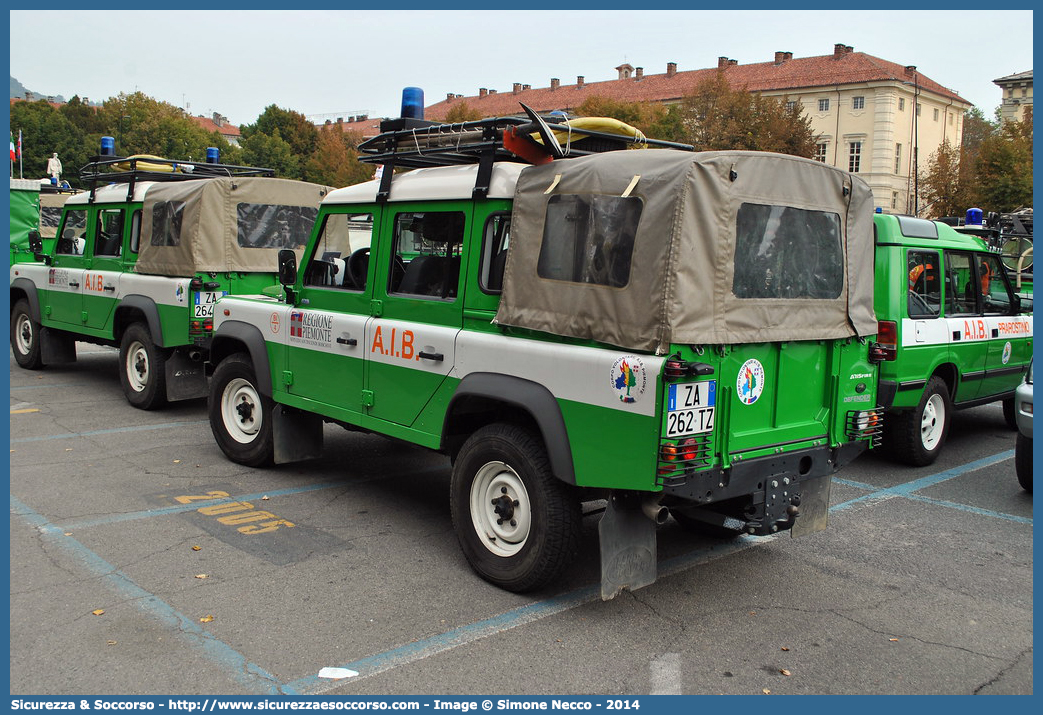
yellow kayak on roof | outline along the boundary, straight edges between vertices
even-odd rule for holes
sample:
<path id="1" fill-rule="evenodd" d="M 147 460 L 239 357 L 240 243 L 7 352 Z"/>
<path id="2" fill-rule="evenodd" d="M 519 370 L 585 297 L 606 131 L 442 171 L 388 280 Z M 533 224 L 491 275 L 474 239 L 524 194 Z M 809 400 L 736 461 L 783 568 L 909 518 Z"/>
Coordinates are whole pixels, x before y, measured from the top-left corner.
<path id="1" fill-rule="evenodd" d="M 643 143 L 646 138 L 642 132 L 633 126 L 619 120 L 608 117 L 580 117 L 560 122 L 570 127 L 572 131 L 553 129 L 555 137 L 560 143 L 565 144 L 572 138 L 587 136 L 582 130 L 586 129 L 592 131 L 632 138 L 637 143 Z M 541 137 L 537 133 L 532 135 L 536 141 L 542 143 Z"/>
<path id="2" fill-rule="evenodd" d="M 137 170 L 169 173 L 190 173 L 195 167 L 190 164 L 179 164 L 155 155 L 140 154 L 127 157 L 122 161 L 115 164 L 116 168 L 122 171 L 131 171 L 135 166 Z M 167 163 L 156 163 L 142 160 L 147 160 L 149 159 L 157 160 L 160 162 L 169 162 Z M 135 160 L 133 166 L 131 160 Z"/>

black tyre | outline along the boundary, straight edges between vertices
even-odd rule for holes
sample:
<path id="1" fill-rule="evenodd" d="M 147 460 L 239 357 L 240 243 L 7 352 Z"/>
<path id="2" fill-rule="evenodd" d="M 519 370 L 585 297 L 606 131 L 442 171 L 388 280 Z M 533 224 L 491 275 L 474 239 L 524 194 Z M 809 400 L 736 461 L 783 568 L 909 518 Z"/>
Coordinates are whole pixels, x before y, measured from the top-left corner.
<path id="1" fill-rule="evenodd" d="M 944 446 L 951 420 L 953 410 L 947 385 L 941 378 L 935 376 L 928 381 L 920 401 L 916 408 L 895 413 L 888 416 L 888 433 L 891 453 L 898 460 L 911 466 L 925 466 L 934 462 Z"/>
<path id="2" fill-rule="evenodd" d="M 260 393 L 251 360 L 246 354 L 236 353 L 222 360 L 214 372 L 208 399 L 208 411 L 212 432 L 220 448 L 228 458 L 235 462 L 253 467 L 270 466 L 273 462 L 272 410 L 273 401 Z"/>
<path id="3" fill-rule="evenodd" d="M 1015 398 L 1011 397 L 1002 401 L 1003 414 L 1005 422 L 1010 429 L 1014 430 L 1018 429 L 1016 417 L 1016 413 Z"/>
<path id="4" fill-rule="evenodd" d="M 1032 439 L 1025 436 L 1019 433 L 1017 436 L 1015 454 L 1015 465 L 1018 481 L 1022 488 L 1031 494 L 1033 490 L 1032 457 Z"/>
<path id="5" fill-rule="evenodd" d="M 454 462 L 451 485 L 451 509 L 454 528 L 463 551 L 472 568 L 484 579 L 508 591 L 521 592 L 533 590 L 555 580 L 572 561 L 578 549 L 581 525 L 580 504 L 565 485 L 552 475 L 544 443 L 527 430 L 508 424 L 493 424 L 480 429 L 466 441 Z"/>
<path id="6" fill-rule="evenodd" d="M 710 524 L 688 516 L 676 509 L 671 509 L 670 514 L 683 530 L 687 532 L 722 540 L 734 539 L 743 534 L 743 531 L 732 529 L 722 526 Z"/>
<path id="7" fill-rule="evenodd" d="M 124 333 L 120 347 L 120 379 L 123 390 L 128 401 L 132 406 L 145 410 L 152 410 L 163 406 L 167 403 L 166 394 L 165 370 L 167 355 L 166 351 L 155 345 L 146 326 L 141 323 L 132 323 Z"/>
<path id="8" fill-rule="evenodd" d="M 43 367 L 40 343 L 40 326 L 32 317 L 28 302 L 22 299 L 16 302 L 11 315 L 11 346 L 17 364 L 24 369 L 35 370 Z"/>

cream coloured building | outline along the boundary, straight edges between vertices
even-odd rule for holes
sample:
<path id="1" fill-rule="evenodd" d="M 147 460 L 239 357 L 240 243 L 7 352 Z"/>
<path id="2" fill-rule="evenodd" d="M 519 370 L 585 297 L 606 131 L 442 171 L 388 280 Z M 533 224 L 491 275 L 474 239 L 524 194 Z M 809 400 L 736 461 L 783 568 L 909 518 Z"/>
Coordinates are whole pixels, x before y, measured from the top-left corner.
<path id="1" fill-rule="evenodd" d="M 482 87 L 477 95 L 449 94 L 446 99 L 426 108 L 427 119 L 443 119 L 450 109 L 463 102 L 486 117 L 519 113 L 521 101 L 538 111 L 573 110 L 592 94 L 619 100 L 676 103 L 714 72 L 722 72 L 732 86 L 802 104 L 818 140 L 816 159 L 859 174 L 872 188 L 876 206 L 889 213 L 914 213 L 926 208 L 915 199 L 917 166 L 922 173 L 933 152 L 946 140 L 958 147 L 962 140 L 963 114 L 972 104 L 919 72 L 915 66 L 901 65 L 860 52 L 839 42 L 831 55 L 795 59 L 790 52 L 775 52 L 771 62 L 740 64 L 735 60 L 720 56 L 717 68 L 678 72 L 676 63 L 668 63 L 666 74 L 645 74 L 643 68 L 625 64 L 616 67 L 617 79 L 590 83 L 581 75 L 573 85 L 563 85 L 558 78 L 551 78 L 549 87 L 535 88 L 528 84 L 514 83 L 511 91 L 500 92 Z"/>
<path id="2" fill-rule="evenodd" d="M 1002 103 L 1000 109 L 1000 115 L 1001 121 L 1019 121 L 1023 119 L 1026 113 L 1032 111 L 1033 97 L 1033 70 L 1002 77 L 992 81 L 1002 89 Z"/>

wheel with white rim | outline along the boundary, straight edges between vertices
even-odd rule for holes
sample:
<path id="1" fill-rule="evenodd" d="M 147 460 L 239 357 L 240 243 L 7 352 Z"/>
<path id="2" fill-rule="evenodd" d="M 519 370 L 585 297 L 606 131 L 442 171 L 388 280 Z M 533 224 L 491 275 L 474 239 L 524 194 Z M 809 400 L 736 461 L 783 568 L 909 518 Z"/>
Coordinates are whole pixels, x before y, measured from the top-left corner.
<path id="1" fill-rule="evenodd" d="M 573 559 L 578 548 L 581 517 L 579 501 L 570 493 L 568 487 L 554 476 L 542 441 L 524 428 L 506 424 L 493 424 L 478 430 L 465 442 L 454 462 L 451 486 L 451 508 L 454 527 L 462 549 L 472 568 L 484 579 L 507 590 L 521 592 L 536 589 L 556 579 Z"/>
<path id="2" fill-rule="evenodd" d="M 914 409 L 896 413 L 891 417 L 888 434 L 891 451 L 899 460 L 912 466 L 925 466 L 934 462 L 944 445 L 951 421 L 952 407 L 948 387 L 942 379 L 936 376 L 928 380 L 919 404 Z"/>
<path id="3" fill-rule="evenodd" d="M 43 366 L 39 337 L 40 324 L 33 320 L 29 305 L 26 300 L 22 299 L 16 302 L 11 312 L 11 346 L 17 364 L 24 369 L 36 370 Z"/>
<path id="4" fill-rule="evenodd" d="M 166 353 L 154 343 L 147 327 L 141 323 L 134 323 L 127 328 L 122 337 L 120 346 L 121 384 L 128 402 L 139 409 L 151 410 L 166 405 L 166 386 L 165 381 Z"/>
<path id="5" fill-rule="evenodd" d="M 215 439 L 226 456 L 233 461 L 249 466 L 267 466 L 273 462 L 272 414 L 273 404 L 271 399 L 261 394 L 250 358 L 242 353 L 236 353 L 222 360 L 214 372 L 210 388 L 208 407 L 209 419 Z"/>

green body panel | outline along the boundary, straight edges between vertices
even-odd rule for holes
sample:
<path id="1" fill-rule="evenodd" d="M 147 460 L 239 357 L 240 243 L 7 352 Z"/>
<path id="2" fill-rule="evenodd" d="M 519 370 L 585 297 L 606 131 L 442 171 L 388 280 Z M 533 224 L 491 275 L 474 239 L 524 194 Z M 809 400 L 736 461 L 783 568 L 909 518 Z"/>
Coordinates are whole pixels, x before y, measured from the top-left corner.
<path id="1" fill-rule="evenodd" d="M 915 408 L 921 400 L 925 381 L 938 374 L 950 384 L 954 403 L 999 399 L 1016 387 L 1031 358 L 1032 348 L 1031 316 L 1019 315 L 1014 308 L 1004 312 L 950 313 L 950 301 L 954 299 L 953 278 L 957 285 L 973 282 L 977 278 L 963 269 L 948 271 L 949 264 L 956 256 L 969 256 L 973 260 L 995 255 L 980 238 L 959 232 L 937 223 L 938 238 L 920 238 L 904 236 L 897 217 L 877 215 L 874 220 L 876 236 L 874 309 L 878 320 L 895 322 L 897 330 L 897 358 L 880 363 L 880 379 L 898 384 L 898 388 L 891 405 L 893 409 Z M 909 316 L 910 253 L 932 257 L 928 261 L 944 270 L 938 291 L 939 305 L 937 318 Z M 1006 281 L 1014 291 L 1009 276 L 994 276 L 991 281 Z"/>
<path id="2" fill-rule="evenodd" d="M 572 452 L 577 485 L 581 486 L 646 491 L 655 491 L 659 489 L 655 481 L 659 445 L 660 419 L 612 411 L 579 402 L 559 400 Z"/>
<path id="3" fill-rule="evenodd" d="M 39 229 L 39 191 L 32 191 L 11 189 L 10 194 L 10 239 L 11 263 L 33 261 L 33 256 L 28 247 L 28 234 L 30 230 Z"/>

